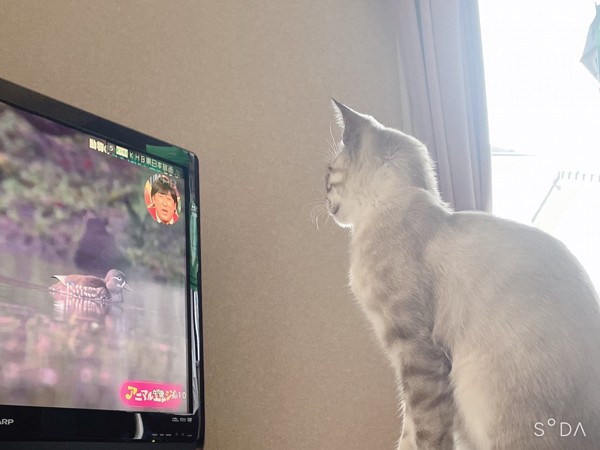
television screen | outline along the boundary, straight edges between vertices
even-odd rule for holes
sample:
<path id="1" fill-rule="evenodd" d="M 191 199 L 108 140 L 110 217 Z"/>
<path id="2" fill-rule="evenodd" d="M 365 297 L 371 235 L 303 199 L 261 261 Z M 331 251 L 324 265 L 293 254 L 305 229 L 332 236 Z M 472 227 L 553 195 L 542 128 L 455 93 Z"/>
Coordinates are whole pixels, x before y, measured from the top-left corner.
<path id="1" fill-rule="evenodd" d="M 0 87 L 0 287 L 0 406 L 14 406 L 14 411 L 43 411 L 45 415 L 65 409 L 80 414 L 106 412 L 145 413 L 187 423 L 199 411 L 199 284 L 198 211 L 196 158 L 188 152 L 99 119 L 48 101 L 38 110 L 3 97 Z M 167 427 L 145 435 L 150 440 L 177 438 Z M 76 439 L 114 438 L 101 433 L 83 436 L 78 432 Z M 75 118 L 71 123 L 60 119 L 61 107 Z M 181 430 L 181 439 L 197 438 L 196 433 Z M 10 424 L 0 427 L 0 438 Z M 10 420 L 10 413 L 3 411 L 4 420 Z"/>

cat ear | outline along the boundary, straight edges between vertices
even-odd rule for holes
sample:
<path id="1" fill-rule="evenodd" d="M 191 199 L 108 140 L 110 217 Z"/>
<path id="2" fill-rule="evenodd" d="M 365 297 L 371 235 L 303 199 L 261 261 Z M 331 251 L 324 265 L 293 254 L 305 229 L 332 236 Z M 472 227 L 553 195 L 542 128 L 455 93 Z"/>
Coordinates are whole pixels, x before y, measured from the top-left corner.
<path id="1" fill-rule="evenodd" d="M 342 140 L 345 146 L 357 148 L 360 143 L 360 136 L 365 127 L 369 126 L 370 122 L 366 117 L 331 98 L 338 125 L 344 129 Z"/>

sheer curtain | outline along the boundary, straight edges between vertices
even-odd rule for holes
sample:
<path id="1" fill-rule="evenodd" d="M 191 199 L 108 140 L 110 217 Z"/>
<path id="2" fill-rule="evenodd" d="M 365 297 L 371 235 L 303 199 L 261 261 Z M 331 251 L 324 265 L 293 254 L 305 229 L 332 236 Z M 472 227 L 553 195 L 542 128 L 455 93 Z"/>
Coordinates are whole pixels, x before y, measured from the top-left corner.
<path id="1" fill-rule="evenodd" d="M 397 46 L 402 108 L 402 121 L 405 131 L 414 135 L 426 144 L 436 164 L 442 197 L 457 210 L 491 210 L 491 160 L 487 116 L 478 5 L 476 0 L 395 0 L 393 5 L 397 26 Z"/>

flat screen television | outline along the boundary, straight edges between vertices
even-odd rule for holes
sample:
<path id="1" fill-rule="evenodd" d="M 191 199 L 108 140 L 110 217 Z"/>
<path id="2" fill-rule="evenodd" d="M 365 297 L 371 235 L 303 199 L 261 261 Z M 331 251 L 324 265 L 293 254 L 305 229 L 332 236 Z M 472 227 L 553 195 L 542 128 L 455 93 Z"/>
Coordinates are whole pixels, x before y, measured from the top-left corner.
<path id="1" fill-rule="evenodd" d="M 204 436 L 198 161 L 195 154 L 0 79 L 0 448 L 122 449 L 133 448 L 201 448 Z"/>

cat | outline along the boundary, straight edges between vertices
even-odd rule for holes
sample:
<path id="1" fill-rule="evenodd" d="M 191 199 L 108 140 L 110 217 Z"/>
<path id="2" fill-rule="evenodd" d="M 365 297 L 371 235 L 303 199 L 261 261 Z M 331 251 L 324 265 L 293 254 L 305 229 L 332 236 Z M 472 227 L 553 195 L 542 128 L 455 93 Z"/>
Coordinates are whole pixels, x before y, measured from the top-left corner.
<path id="1" fill-rule="evenodd" d="M 441 198 L 427 147 L 415 138 L 380 124 L 372 117 L 357 112 L 333 100 L 336 116 L 344 132 L 326 176 L 326 208 L 337 224 L 350 230 L 350 284 L 397 376 L 404 414 L 398 450 L 461 449 L 488 450 L 579 450 L 600 448 L 600 314 L 597 293 L 582 267 L 562 243 L 538 229 L 478 212 L 454 212 Z"/>

